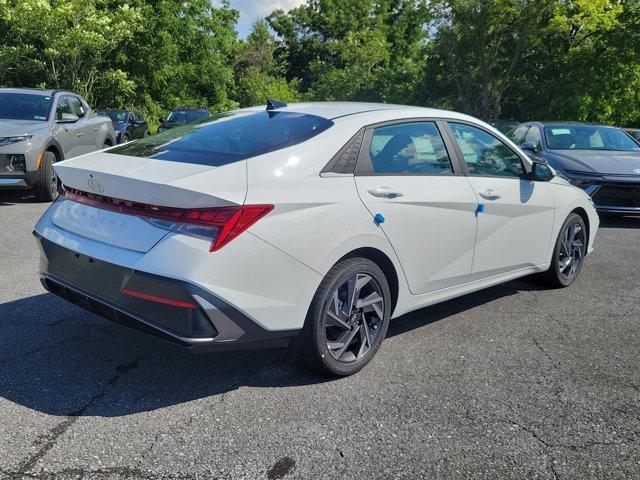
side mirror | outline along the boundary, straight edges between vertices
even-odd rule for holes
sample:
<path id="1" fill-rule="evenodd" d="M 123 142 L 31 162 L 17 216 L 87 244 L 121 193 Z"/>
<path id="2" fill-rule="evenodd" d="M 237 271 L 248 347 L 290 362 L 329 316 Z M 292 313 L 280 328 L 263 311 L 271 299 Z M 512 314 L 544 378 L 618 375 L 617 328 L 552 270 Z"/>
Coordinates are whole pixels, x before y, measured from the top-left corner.
<path id="1" fill-rule="evenodd" d="M 520 146 L 522 150 L 534 153 L 538 153 L 539 149 L 538 145 L 532 142 L 528 141 L 522 143 L 521 146 Z"/>
<path id="2" fill-rule="evenodd" d="M 56 123 L 63 123 L 61 124 L 68 123 L 74 123 L 78 121 L 79 121 L 79 117 L 77 115 L 70 113 L 62 113 L 61 118 L 56 121 Z"/>
<path id="3" fill-rule="evenodd" d="M 528 177 L 529 179 L 535 181 L 550 181 L 555 175 L 553 170 L 543 159 L 537 158 L 533 160 L 532 166 L 532 170 Z"/>

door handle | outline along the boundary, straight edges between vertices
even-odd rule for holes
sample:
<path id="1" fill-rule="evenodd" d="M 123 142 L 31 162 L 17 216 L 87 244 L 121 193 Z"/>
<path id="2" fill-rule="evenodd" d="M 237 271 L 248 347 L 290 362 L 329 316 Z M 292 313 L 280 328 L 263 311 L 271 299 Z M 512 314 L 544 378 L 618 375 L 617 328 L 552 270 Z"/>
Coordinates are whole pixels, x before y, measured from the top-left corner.
<path id="1" fill-rule="evenodd" d="M 494 189 L 486 189 L 486 190 L 478 192 L 481 197 L 487 200 L 496 200 L 501 198 L 501 195 L 493 190 Z"/>
<path id="2" fill-rule="evenodd" d="M 376 197 L 390 199 L 398 198 L 403 196 L 403 194 L 398 192 L 394 191 L 387 187 L 379 187 L 372 189 L 368 190 L 368 193 Z"/>

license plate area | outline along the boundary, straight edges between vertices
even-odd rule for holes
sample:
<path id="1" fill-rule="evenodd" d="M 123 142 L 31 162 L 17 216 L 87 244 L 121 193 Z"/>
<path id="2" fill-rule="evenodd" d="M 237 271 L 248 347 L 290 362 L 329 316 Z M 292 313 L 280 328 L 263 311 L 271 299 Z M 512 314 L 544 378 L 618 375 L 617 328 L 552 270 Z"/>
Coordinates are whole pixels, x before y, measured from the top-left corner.
<path id="1" fill-rule="evenodd" d="M 166 235 L 169 230 L 161 227 L 144 218 L 101 209 L 62 198 L 55 203 L 51 215 L 51 221 L 58 227 L 80 236 L 125 249 L 144 253 L 148 251 Z"/>

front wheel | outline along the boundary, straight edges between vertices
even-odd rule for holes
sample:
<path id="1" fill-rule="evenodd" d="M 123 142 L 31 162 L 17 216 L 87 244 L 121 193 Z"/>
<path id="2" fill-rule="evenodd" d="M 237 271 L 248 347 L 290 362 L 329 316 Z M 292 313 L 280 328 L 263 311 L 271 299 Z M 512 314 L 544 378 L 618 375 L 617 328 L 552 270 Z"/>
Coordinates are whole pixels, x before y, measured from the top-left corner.
<path id="1" fill-rule="evenodd" d="M 321 283 L 314 297 L 302 330 L 292 343 L 303 361 L 309 366 L 322 373 L 334 376 L 347 376 L 358 372 L 374 357 L 385 338 L 389 323 L 391 297 L 388 283 L 382 271 L 376 264 L 365 258 L 352 258 L 340 262 L 331 269 Z"/>
<path id="2" fill-rule="evenodd" d="M 559 288 L 568 287 L 576 280 L 581 269 L 587 252 L 587 231 L 583 218 L 573 212 L 566 219 L 561 229 L 555 245 L 551 266 L 545 275 L 545 280 L 552 286 Z"/>
<path id="3" fill-rule="evenodd" d="M 43 155 L 38 169 L 36 181 L 34 188 L 37 200 L 40 201 L 49 202 L 55 200 L 58 194 L 57 189 L 57 177 L 53 168 L 53 165 L 57 159 L 54 153 L 50 151 L 46 151 Z"/>

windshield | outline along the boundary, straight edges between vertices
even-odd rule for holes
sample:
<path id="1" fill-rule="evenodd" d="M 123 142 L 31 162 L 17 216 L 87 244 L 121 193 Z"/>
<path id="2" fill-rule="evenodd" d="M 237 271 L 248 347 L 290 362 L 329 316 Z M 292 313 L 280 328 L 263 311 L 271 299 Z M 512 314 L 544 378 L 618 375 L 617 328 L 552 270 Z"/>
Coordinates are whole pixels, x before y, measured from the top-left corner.
<path id="1" fill-rule="evenodd" d="M 271 113 L 265 111 L 249 114 L 222 114 L 202 122 L 174 128 L 155 135 L 122 145 L 107 151 L 108 153 L 214 166 L 220 166 L 285 148 L 305 141 L 321 133 L 333 125 L 332 121 L 318 116 L 289 112 Z"/>
<path id="2" fill-rule="evenodd" d="M 168 115 L 167 122 L 183 123 L 187 123 L 207 118 L 211 115 L 208 111 L 204 110 L 183 109 L 181 110 L 175 110 Z"/>
<path id="3" fill-rule="evenodd" d="M 640 146 L 621 130 L 613 127 L 582 125 L 551 125 L 544 128 L 545 136 L 549 150 L 597 150 L 620 151 L 640 151 Z"/>
<path id="4" fill-rule="evenodd" d="M 107 110 L 100 110 L 96 112 L 96 115 L 109 117 L 112 121 L 114 123 L 118 124 L 125 123 L 127 119 L 127 111 Z"/>
<path id="5" fill-rule="evenodd" d="M 47 121 L 50 113 L 52 100 L 50 96 L 35 94 L 18 93 L 0 92 L 0 119 L 24 120 L 37 121 Z"/>

